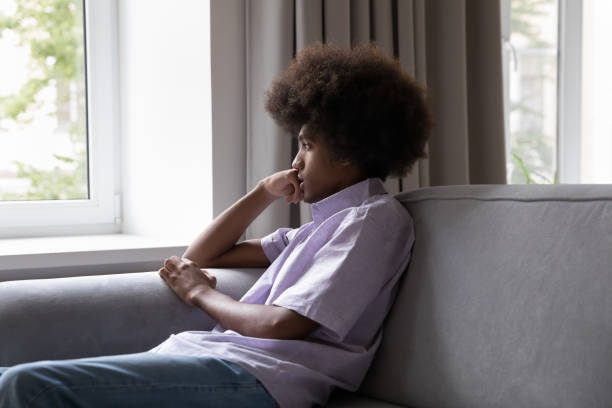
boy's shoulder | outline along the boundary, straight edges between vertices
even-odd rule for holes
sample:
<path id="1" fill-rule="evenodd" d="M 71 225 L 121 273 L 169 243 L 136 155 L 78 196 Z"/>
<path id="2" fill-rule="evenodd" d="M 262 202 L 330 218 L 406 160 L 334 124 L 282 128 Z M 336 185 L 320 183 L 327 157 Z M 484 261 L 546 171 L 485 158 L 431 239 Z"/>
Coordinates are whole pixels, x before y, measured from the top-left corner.
<path id="1" fill-rule="evenodd" d="M 366 199 L 359 207 L 364 208 L 368 208 L 378 213 L 387 214 L 394 214 L 398 215 L 402 217 L 409 216 L 408 210 L 403 206 L 403 204 L 392 195 L 393 194 L 380 194 L 374 195 Z"/>
<path id="2" fill-rule="evenodd" d="M 372 196 L 367 199 L 360 205 L 352 208 L 351 210 L 362 214 L 366 220 L 385 227 L 386 228 L 396 229 L 412 225 L 412 218 L 406 208 L 391 194 L 381 194 Z"/>

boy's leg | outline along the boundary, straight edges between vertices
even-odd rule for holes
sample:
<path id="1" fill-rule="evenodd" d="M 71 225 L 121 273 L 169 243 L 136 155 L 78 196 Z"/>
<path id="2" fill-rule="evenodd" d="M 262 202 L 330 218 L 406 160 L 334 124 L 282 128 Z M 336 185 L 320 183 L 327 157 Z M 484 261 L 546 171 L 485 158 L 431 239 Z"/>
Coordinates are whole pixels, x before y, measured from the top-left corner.
<path id="1" fill-rule="evenodd" d="M 17 365 L 6 370 L 0 377 L 0 407 L 49 407 L 53 406 L 122 407 L 146 406 L 151 407 L 245 407 L 278 407 L 275 401 L 256 378 L 236 364 L 212 357 L 171 356 L 145 352 L 141 353 L 68 360 L 42 361 Z"/>

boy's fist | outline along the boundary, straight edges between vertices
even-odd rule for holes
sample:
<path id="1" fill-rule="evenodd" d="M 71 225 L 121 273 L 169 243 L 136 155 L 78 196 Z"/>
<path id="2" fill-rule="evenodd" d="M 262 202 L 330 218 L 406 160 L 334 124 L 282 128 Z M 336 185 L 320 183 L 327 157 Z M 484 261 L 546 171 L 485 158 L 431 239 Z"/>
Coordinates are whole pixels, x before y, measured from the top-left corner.
<path id="1" fill-rule="evenodd" d="M 303 193 L 299 186 L 300 182 L 297 177 L 299 171 L 295 169 L 291 169 L 289 170 L 284 170 L 273 174 L 263 179 L 261 183 L 264 188 L 267 192 L 275 197 L 285 197 L 287 203 L 297 203 L 303 200 Z"/>

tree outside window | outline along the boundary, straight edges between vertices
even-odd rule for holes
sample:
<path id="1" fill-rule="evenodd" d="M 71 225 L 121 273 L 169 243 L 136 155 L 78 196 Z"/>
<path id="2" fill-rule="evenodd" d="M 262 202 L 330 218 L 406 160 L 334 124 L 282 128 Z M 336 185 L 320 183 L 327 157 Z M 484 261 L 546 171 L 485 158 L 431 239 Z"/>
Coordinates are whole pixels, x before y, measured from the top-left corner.
<path id="1" fill-rule="evenodd" d="M 557 21 L 558 6 L 557 0 L 511 0 L 511 8 L 510 41 L 512 54 L 510 60 L 510 121 L 509 150 L 507 159 L 508 167 L 508 183 L 516 184 L 528 183 L 557 183 L 557 165 L 556 161 L 557 141 Z"/>
<path id="2" fill-rule="evenodd" d="M 86 96 L 83 2 L 79 0 L 5 0 L 0 8 L 0 57 L 3 61 L 0 79 L 0 201 L 88 199 Z"/>

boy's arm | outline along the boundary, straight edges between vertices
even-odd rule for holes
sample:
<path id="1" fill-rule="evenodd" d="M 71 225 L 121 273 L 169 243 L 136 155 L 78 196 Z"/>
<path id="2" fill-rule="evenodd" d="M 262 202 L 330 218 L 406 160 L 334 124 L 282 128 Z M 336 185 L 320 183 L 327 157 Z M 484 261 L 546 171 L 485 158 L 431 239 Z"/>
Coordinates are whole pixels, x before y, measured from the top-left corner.
<path id="1" fill-rule="evenodd" d="M 237 301 L 226 295 L 210 287 L 192 298 L 194 305 L 205 311 L 225 328 L 233 330 L 243 335 L 262 338 L 285 339 L 303 339 L 318 326 L 318 323 L 287 308 L 274 305 L 250 304 Z"/>
<path id="2" fill-rule="evenodd" d="M 245 336 L 282 339 L 296 339 L 303 338 L 319 324 L 289 309 L 278 306 L 242 303 L 216 290 L 216 278 L 200 267 L 268 266 L 269 262 L 261 247 L 260 240 L 250 240 L 235 244 L 246 228 L 268 205 L 279 197 L 285 196 L 287 202 L 298 202 L 303 199 L 297 178 L 297 170 L 288 170 L 276 173 L 264 179 L 249 193 L 214 220 L 211 224 L 190 246 L 181 259 L 172 257 L 165 260 L 164 267 L 159 270 L 159 274 L 172 289 L 185 303 L 202 309 L 225 328 L 235 331 Z"/>
<path id="3" fill-rule="evenodd" d="M 260 239 L 254 239 L 250 240 L 246 240 L 234 245 L 231 249 L 227 251 L 218 257 L 208 262 L 205 266 L 208 268 L 237 268 L 246 267 L 263 268 L 269 266 L 270 263 L 262 248 Z"/>
<path id="4" fill-rule="evenodd" d="M 287 202 L 297 203 L 302 199 L 297 176 L 297 170 L 292 169 L 276 173 L 260 181 L 255 188 L 216 218 L 194 241 L 188 248 L 182 257 L 189 259 L 204 268 L 209 267 L 265 267 L 269 265 L 269 261 L 262 249 L 259 239 L 249 240 L 236 244 L 237 241 L 254 219 L 274 201 L 281 196 L 285 196 Z"/>
<path id="5" fill-rule="evenodd" d="M 284 339 L 300 339 L 305 337 L 318 326 L 318 323 L 287 308 L 274 305 L 252 304 L 240 302 L 216 290 L 216 278 L 190 260 L 172 257 L 165 260 L 164 267 L 159 270 L 159 274 L 180 298 L 189 305 L 201 308 L 211 317 L 225 328 L 232 330 L 245 336 L 265 338 Z"/>

